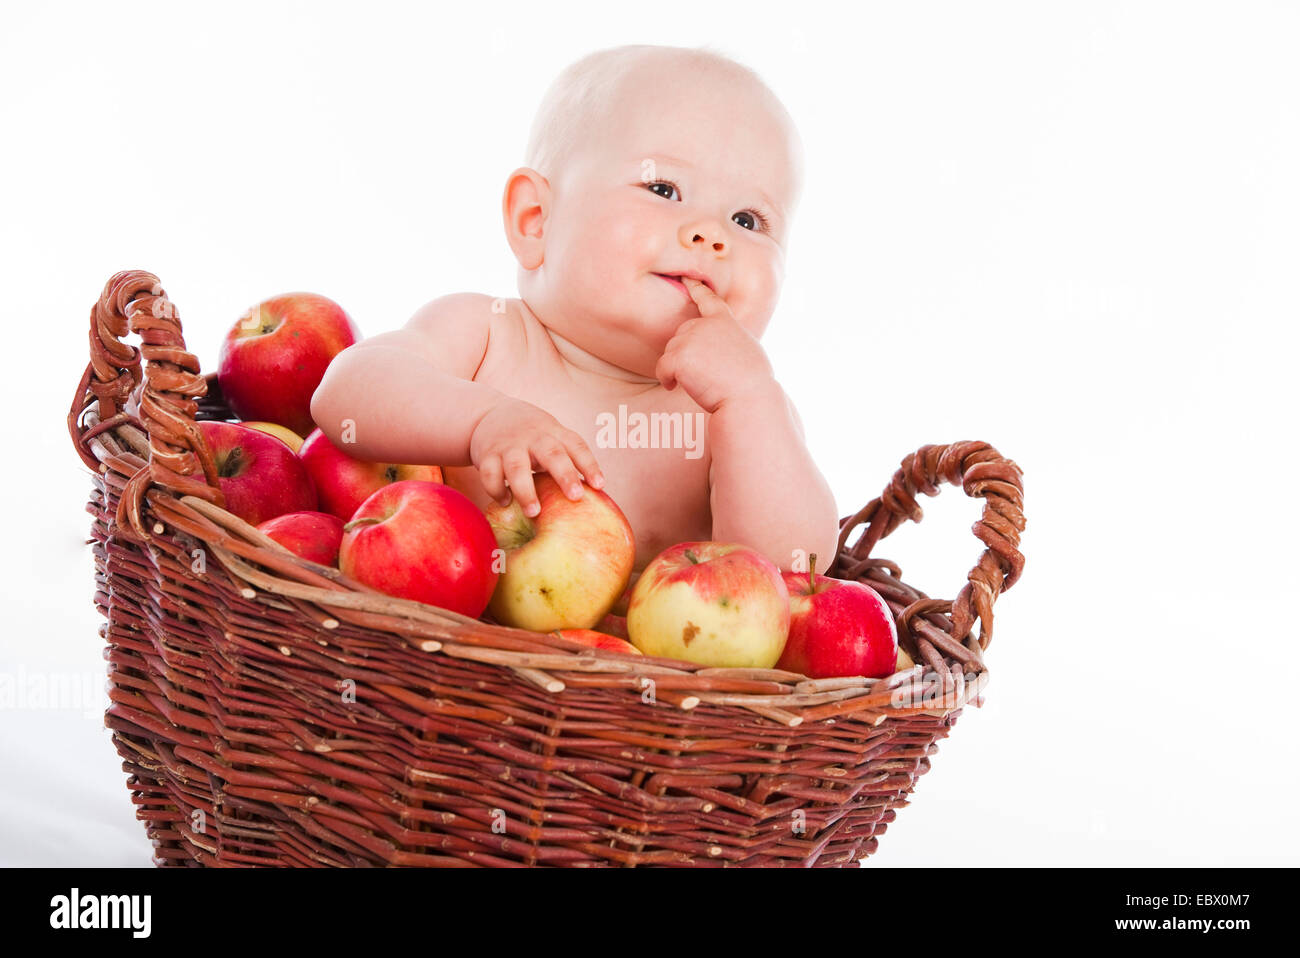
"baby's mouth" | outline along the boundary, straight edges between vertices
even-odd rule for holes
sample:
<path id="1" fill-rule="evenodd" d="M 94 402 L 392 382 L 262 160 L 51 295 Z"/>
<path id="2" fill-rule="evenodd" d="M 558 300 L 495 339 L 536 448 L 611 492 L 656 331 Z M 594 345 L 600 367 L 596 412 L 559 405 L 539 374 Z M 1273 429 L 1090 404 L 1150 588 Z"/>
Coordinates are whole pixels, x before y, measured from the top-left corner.
<path id="1" fill-rule="evenodd" d="M 665 280 L 680 289 L 687 299 L 693 301 L 693 297 L 685 285 L 682 274 L 673 274 L 655 273 L 653 274 Z M 716 291 L 709 280 L 705 279 L 696 281 L 701 282 L 716 294 Z"/>
<path id="2" fill-rule="evenodd" d="M 684 295 L 689 299 L 691 298 L 690 293 L 681 279 L 674 275 L 667 274 L 655 273 L 654 275 L 664 279 L 681 290 Z"/>

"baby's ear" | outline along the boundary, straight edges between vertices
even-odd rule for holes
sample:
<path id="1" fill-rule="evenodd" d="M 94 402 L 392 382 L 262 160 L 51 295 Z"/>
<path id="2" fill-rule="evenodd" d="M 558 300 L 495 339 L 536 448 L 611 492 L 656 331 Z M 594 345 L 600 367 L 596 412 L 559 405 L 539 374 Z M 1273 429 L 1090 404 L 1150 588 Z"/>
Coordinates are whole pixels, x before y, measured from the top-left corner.
<path id="1" fill-rule="evenodd" d="M 508 242 L 521 266 L 529 270 L 536 269 L 543 262 L 545 228 L 551 206 L 551 191 L 549 182 L 531 167 L 520 167 L 509 175 L 503 194 L 502 207 L 504 225 Z"/>

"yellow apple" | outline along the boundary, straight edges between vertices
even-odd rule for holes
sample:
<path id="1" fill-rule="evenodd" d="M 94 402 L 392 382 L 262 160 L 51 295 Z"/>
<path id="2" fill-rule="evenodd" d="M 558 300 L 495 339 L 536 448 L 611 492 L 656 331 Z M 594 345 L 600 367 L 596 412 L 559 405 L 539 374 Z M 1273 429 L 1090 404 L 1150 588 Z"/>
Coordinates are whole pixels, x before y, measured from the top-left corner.
<path id="1" fill-rule="evenodd" d="M 240 423 L 246 427 L 256 429 L 280 439 L 286 443 L 297 454 L 303 442 L 303 438 L 288 428 L 277 423 L 258 421 Z"/>
<path id="2" fill-rule="evenodd" d="M 581 499 L 570 501 L 550 474 L 535 473 L 533 479 L 541 512 L 535 517 L 528 517 L 515 496 L 506 507 L 492 501 L 484 511 L 503 554 L 503 569 L 487 611 L 500 624 L 542 632 L 567 629 L 590 629 L 604 618 L 624 590 L 636 558 L 633 532 L 624 514 L 607 494 L 581 482 Z"/>
<path id="3" fill-rule="evenodd" d="M 648 564 L 637 581 L 629 601 L 627 627 L 631 643 L 647 655 L 674 658 L 715 667 L 772 668 L 785 647 L 790 624 L 790 598 L 778 567 L 760 552 L 736 543 L 686 542 L 667 548 Z"/>

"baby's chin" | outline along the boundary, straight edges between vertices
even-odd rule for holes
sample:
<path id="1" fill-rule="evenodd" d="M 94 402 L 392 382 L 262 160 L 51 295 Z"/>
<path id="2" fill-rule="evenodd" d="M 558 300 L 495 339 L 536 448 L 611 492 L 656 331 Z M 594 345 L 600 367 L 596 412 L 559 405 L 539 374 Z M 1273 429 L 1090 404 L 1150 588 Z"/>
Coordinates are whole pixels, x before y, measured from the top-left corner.
<path id="1" fill-rule="evenodd" d="M 591 342 L 585 348 L 594 353 L 599 349 L 618 349 L 629 340 L 646 344 L 658 357 L 681 324 L 699 314 L 698 309 L 674 308 L 672 303 L 645 296 L 628 296 L 620 299 L 611 295 L 594 301 L 559 304 L 552 317 L 541 317 L 546 325 L 575 342 L 582 338 Z"/>
<path id="2" fill-rule="evenodd" d="M 582 353 L 617 369 L 609 371 L 613 377 L 633 382 L 639 379 L 655 383 L 654 369 L 671 334 L 656 336 L 644 326 L 629 326 L 618 317 L 602 316 L 598 313 L 586 313 L 591 319 L 580 328 L 571 329 L 564 323 L 553 325 L 544 317 L 538 317 L 552 334 L 556 334 L 568 343 L 561 341 L 554 343 L 561 355 L 573 362 L 582 362 Z M 657 349 L 649 343 L 662 342 Z M 648 344 L 643 348 L 635 348 L 638 344 Z M 629 343 L 634 344 L 634 348 L 629 349 Z M 571 347 L 581 351 L 576 354 Z"/>

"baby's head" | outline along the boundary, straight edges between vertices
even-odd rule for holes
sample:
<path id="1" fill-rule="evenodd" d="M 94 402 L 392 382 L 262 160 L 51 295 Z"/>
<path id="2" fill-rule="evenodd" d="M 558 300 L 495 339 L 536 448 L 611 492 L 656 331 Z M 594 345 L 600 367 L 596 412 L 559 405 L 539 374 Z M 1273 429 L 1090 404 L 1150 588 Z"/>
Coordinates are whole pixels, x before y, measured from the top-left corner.
<path id="1" fill-rule="evenodd" d="M 737 321 L 755 337 L 762 336 L 779 298 L 791 218 L 802 189 L 802 145 L 787 111 L 750 69 L 708 50 L 630 44 L 591 54 L 565 69 L 545 94 L 530 134 L 525 166 L 510 174 L 502 201 L 507 237 L 519 262 L 519 296 L 547 327 L 594 357 L 649 379 L 675 328 L 699 311 L 684 288 L 656 274 L 691 272 L 702 274 L 729 306 Z"/>

